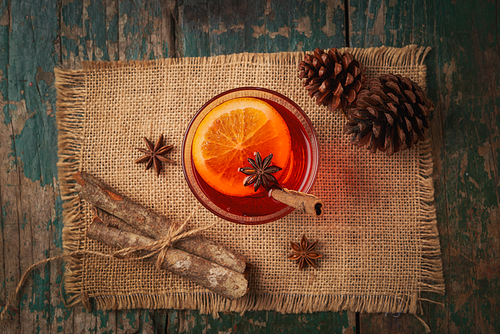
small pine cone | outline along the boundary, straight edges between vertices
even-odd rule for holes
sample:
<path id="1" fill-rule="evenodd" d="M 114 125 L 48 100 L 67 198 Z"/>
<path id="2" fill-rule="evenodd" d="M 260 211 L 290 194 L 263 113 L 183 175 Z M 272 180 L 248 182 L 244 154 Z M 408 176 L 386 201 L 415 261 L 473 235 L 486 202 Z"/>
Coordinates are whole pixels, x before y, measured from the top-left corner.
<path id="1" fill-rule="evenodd" d="M 391 74 L 384 74 L 368 82 L 367 88 L 360 92 L 355 107 L 348 111 L 348 121 L 344 128 L 344 132 L 352 135 L 351 143 L 360 147 L 366 145 L 368 150 L 375 154 L 377 149 L 391 155 L 397 151 L 409 148 L 419 140 L 425 140 L 424 128 L 429 128 L 429 122 L 427 118 L 434 107 L 433 103 L 428 99 L 420 87 L 414 82 L 407 78 Z"/>
<path id="2" fill-rule="evenodd" d="M 304 79 L 303 84 L 307 90 L 310 97 L 316 97 L 316 103 L 327 106 L 332 112 L 337 108 L 345 109 L 356 100 L 358 94 L 362 87 L 362 72 L 360 63 L 348 52 L 341 54 L 335 47 L 325 52 L 317 47 L 312 55 L 309 54 L 305 56 L 304 61 L 300 62 L 298 67 L 299 73 L 299 78 Z"/>

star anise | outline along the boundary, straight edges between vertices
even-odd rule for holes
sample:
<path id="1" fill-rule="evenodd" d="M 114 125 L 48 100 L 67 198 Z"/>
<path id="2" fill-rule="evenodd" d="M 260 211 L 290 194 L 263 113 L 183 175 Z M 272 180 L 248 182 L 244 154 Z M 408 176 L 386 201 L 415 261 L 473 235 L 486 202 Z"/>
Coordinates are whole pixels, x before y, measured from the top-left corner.
<path id="1" fill-rule="evenodd" d="M 300 244 L 292 242 L 290 242 L 291 247 L 294 252 L 288 255 L 288 259 L 294 260 L 298 261 L 299 266 L 299 270 L 301 270 L 308 264 L 316 269 L 316 264 L 315 260 L 324 256 L 314 250 L 318 242 L 317 240 L 310 244 L 309 244 L 307 239 L 304 234 L 301 240 Z"/>
<path id="2" fill-rule="evenodd" d="M 277 166 L 270 166 L 273 154 L 269 154 L 263 161 L 260 154 L 261 153 L 256 152 L 255 156 L 255 160 L 248 158 L 248 162 L 250 163 L 252 167 L 247 167 L 239 168 L 239 171 L 249 176 L 246 177 L 244 181 L 244 186 L 254 184 L 254 190 L 255 192 L 259 189 L 261 185 L 268 191 L 270 190 L 272 185 L 279 185 L 278 180 L 271 174 L 282 170 L 282 168 Z"/>
<path id="3" fill-rule="evenodd" d="M 161 169 L 161 162 L 168 162 L 173 163 L 173 161 L 164 156 L 173 149 L 174 145 L 163 145 L 163 134 L 161 134 L 155 145 L 145 137 L 143 138 L 146 144 L 147 148 L 146 149 L 140 148 L 136 148 L 141 152 L 145 154 L 144 156 L 136 160 L 135 159 L 135 163 L 142 163 L 147 162 L 146 171 L 154 165 L 154 167 L 159 176 Z"/>

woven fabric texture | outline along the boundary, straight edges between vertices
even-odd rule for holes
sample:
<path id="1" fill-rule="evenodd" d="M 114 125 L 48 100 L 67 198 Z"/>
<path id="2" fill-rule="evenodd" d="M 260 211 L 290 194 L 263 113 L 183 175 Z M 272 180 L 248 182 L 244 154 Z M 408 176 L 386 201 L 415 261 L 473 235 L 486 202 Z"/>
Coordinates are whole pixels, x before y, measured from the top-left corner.
<path id="1" fill-rule="evenodd" d="M 57 70 L 59 145 L 59 169 L 62 195 L 65 201 L 64 222 L 64 246 L 68 251 L 86 250 L 110 253 L 111 248 L 86 238 L 85 231 L 91 219 L 91 207 L 76 196 L 71 175 L 81 170 L 91 173 L 125 196 L 177 222 L 182 222 L 199 205 L 184 180 L 180 155 L 184 132 L 192 117 L 205 102 L 221 92 L 241 86 L 263 87 L 279 92 L 297 103 L 309 116 L 317 132 L 320 145 L 320 166 L 316 182 L 311 192 L 325 201 L 325 216 L 316 218 L 293 212 L 281 220 L 258 226 L 245 226 L 221 220 L 202 207 L 197 209 L 188 226 L 198 229 L 218 219 L 217 227 L 201 232 L 203 236 L 241 254 L 253 265 L 247 296 L 230 302 L 192 283 L 139 260 L 119 260 L 90 255 L 74 257 L 68 262 L 65 283 L 72 304 L 94 302 L 97 307 L 106 309 L 141 308 L 166 308 L 195 309 L 214 314 L 219 311 L 274 310 L 285 313 L 346 310 L 372 312 L 416 312 L 420 295 L 424 291 L 444 293 L 438 231 L 433 202 L 432 159 L 429 141 L 389 157 L 382 153 L 371 154 L 365 149 L 352 146 L 342 131 L 345 119 L 340 111 L 333 114 L 310 98 L 297 75 L 297 67 L 304 53 L 278 53 L 273 54 L 240 54 L 207 58 L 167 59 L 143 62 L 85 62 L 82 70 Z M 394 73 L 409 77 L 425 88 L 426 70 L 424 60 L 429 49 L 410 46 L 405 48 L 348 49 L 364 66 L 367 79 L 383 73 Z M 169 156 L 177 164 L 165 165 L 160 175 L 133 162 L 142 155 L 135 147 L 143 147 L 143 136 L 155 141 L 163 133 L 167 144 L 176 145 Z M 309 268 L 299 272 L 295 262 L 287 259 L 291 241 L 298 242 L 304 233 L 309 240 L 319 240 L 316 250 L 323 254 L 316 270 Z"/>

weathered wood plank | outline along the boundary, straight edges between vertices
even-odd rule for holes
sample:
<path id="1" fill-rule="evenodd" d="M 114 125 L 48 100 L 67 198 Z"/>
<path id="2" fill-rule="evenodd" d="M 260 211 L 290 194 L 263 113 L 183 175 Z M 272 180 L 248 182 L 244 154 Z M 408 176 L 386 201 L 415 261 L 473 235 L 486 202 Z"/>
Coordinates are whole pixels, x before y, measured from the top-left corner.
<path id="1" fill-rule="evenodd" d="M 118 60 L 119 54 L 118 31 L 119 7 L 119 2 L 115 0 L 104 0 L 105 4 L 106 36 L 105 34 L 106 50 L 109 58 L 105 60 L 114 61 Z"/>
<path id="2" fill-rule="evenodd" d="M 169 326 L 169 332 L 180 333 L 198 333 L 204 331 L 218 333 L 222 332 L 247 333 L 269 333 L 288 332 L 292 331 L 295 333 L 332 333 L 336 332 L 351 333 L 356 333 L 356 322 L 354 313 L 343 312 L 339 313 L 325 312 L 321 312 L 310 314 L 293 314 L 285 315 L 274 312 L 258 311 L 260 312 L 246 312 L 243 316 L 230 313 L 219 313 L 220 317 L 215 319 L 210 315 L 202 315 L 197 311 L 179 311 L 178 324 L 173 324 Z"/>
<path id="3" fill-rule="evenodd" d="M 201 56 L 227 54 L 243 52 L 270 52 L 312 50 L 317 47 L 328 48 L 335 46 L 340 47 L 345 46 L 345 17 L 344 2 L 338 0 L 303 2 L 275 1 L 260 1 L 251 5 L 245 2 L 189 0 L 183 2 L 179 9 L 179 15 L 182 43 L 182 51 L 185 56 Z"/>
<path id="4" fill-rule="evenodd" d="M 445 263 L 447 294 L 442 300 L 446 307 L 427 305 L 423 319 L 437 332 L 494 332 L 500 328 L 498 316 L 498 282 L 499 152 L 499 93 L 498 25 L 494 23 L 499 1 L 483 1 L 459 7 L 449 0 L 423 2 L 389 0 L 368 2 L 350 1 L 351 41 L 353 46 L 423 44 L 435 47 L 428 60 L 430 96 L 437 104 L 431 133 L 434 143 L 436 197 Z M 278 1 L 232 4 L 226 7 L 227 2 L 185 1 L 179 7 L 179 22 L 170 27 L 163 10 L 160 18 L 157 3 L 107 1 L 97 2 L 73 0 L 61 2 L 61 42 L 63 63 L 71 65 L 85 59 L 103 60 L 156 58 L 177 51 L 179 55 L 200 56 L 241 52 L 266 52 L 296 50 L 311 50 L 317 47 L 344 46 L 343 1 L 282 2 Z M 0 155 L 2 163 L 0 170 L 0 198 L 2 231 L 3 287 L 1 298 L 5 301 L 7 290 L 12 291 L 20 269 L 27 266 L 29 261 L 56 254 L 60 250 L 61 204 L 53 195 L 56 146 L 49 132 L 54 133 L 50 76 L 52 69 L 46 66 L 48 60 L 58 56 L 53 31 L 54 1 L 25 5 L 4 1 L 0 5 L 0 68 L 5 79 L 0 81 L 3 111 L 0 115 Z M 271 312 L 250 312 L 243 316 L 228 314 L 218 320 L 197 313 L 171 310 L 167 319 L 159 312 L 121 311 L 116 326 L 119 331 L 138 331 L 141 324 L 165 320 L 168 332 L 215 328 L 233 332 L 234 325 L 242 331 L 303 330 L 354 329 L 353 314 L 282 315 Z M 21 298 L 41 297 L 46 291 L 41 285 L 49 284 L 50 304 L 48 309 L 40 309 L 32 316 L 29 306 L 22 308 L 32 323 L 56 331 L 72 322 L 72 311 L 64 309 L 54 298 L 60 279 L 61 265 L 53 264 L 37 270 Z M 422 329 L 415 317 L 380 315 L 375 317 L 361 317 L 363 331 L 418 332 Z M 113 312 L 97 312 L 95 316 L 84 311 L 75 311 L 74 332 L 107 331 L 112 330 Z M 17 40 L 16 52 L 9 49 L 9 24 L 12 12 L 22 8 L 29 18 L 16 17 L 20 30 L 11 33 L 10 42 Z M 36 42 L 21 52 L 21 40 L 28 45 L 29 22 L 40 31 L 31 30 Z M 173 26 L 174 45 L 183 44 L 183 49 L 169 50 L 165 46 Z M 22 329 L 17 317 L 7 323 L 9 332 Z M 32 240 L 31 251 L 19 247 L 27 239 Z M 45 242 L 47 255 L 34 250 Z M 22 189 L 36 189 L 30 195 Z M 18 58 L 9 63 L 9 54 Z M 51 212 L 40 210 L 46 206 L 51 208 Z M 21 266 L 19 255 L 25 255 Z M 42 215 L 46 218 L 35 222 Z"/>
<path id="5" fill-rule="evenodd" d="M 83 5 L 82 19 L 85 32 L 85 47 L 87 54 L 87 59 L 97 61 L 106 60 L 110 60 L 110 55 L 108 52 L 107 24 L 106 26 L 107 17 L 106 12 L 107 8 L 105 0 L 98 1 L 84 0 Z"/>
<path id="6" fill-rule="evenodd" d="M 274 312 L 249 312 L 242 316 L 236 316 L 233 320 L 233 331 L 245 333 L 275 333 L 280 332 L 284 333 L 292 331 L 295 333 L 339 333 L 352 334 L 356 333 L 356 326 L 355 313 L 349 312 L 320 312 L 309 314 L 282 314 Z"/>
<path id="7" fill-rule="evenodd" d="M 161 7 L 158 1 L 139 1 L 135 2 L 124 1 L 119 3 L 119 60 L 143 60 L 154 59 L 155 55 L 159 57 L 163 55 L 166 48 L 166 40 L 163 39 L 162 34 L 163 30 L 162 25 L 162 14 Z"/>
<path id="8" fill-rule="evenodd" d="M 387 45 L 390 46 L 402 46 L 419 42 L 419 36 L 415 34 L 420 28 L 413 21 L 414 18 L 420 19 L 422 12 L 426 11 L 425 5 L 420 7 L 416 1 L 381 0 L 383 1 L 350 1 L 350 8 L 349 12 L 350 24 L 350 37 L 351 45 L 356 46 L 360 45 L 373 46 Z"/>
<path id="9" fill-rule="evenodd" d="M 151 47 L 151 51 L 149 59 L 159 59 L 164 58 L 168 56 L 168 30 L 169 28 L 166 21 L 166 19 L 163 15 L 161 0 L 155 0 L 153 1 L 148 1 L 148 14 L 152 23 L 151 31 L 149 35 L 149 43 Z"/>
<path id="10" fill-rule="evenodd" d="M 265 5 L 265 10 L 264 14 L 265 22 L 265 29 L 263 32 L 265 38 L 266 52 L 291 51 L 290 40 L 291 27 L 292 25 L 290 11 L 291 3 L 288 1 L 279 2 L 275 1 L 268 1 Z M 254 35 L 256 32 L 254 28 Z"/>
<path id="11" fill-rule="evenodd" d="M 100 310 L 94 309 L 92 313 L 96 321 L 96 331 L 100 333 L 115 333 L 117 325 L 116 318 L 117 318 L 116 311 L 108 310 Z"/>
<path id="12" fill-rule="evenodd" d="M 205 57 L 210 55 L 210 44 L 209 33 L 210 29 L 208 13 L 208 8 L 209 4 L 208 0 L 187 0 L 180 3 L 178 8 L 179 26 L 181 41 L 179 42 L 180 48 L 179 52 L 181 56 L 190 57 Z"/>
<path id="13" fill-rule="evenodd" d="M 10 15 L 8 8 L 8 0 L 2 0 L 0 4 L 1 13 L 0 20 L 0 92 L 1 96 L 0 100 L 2 111 L 0 114 L 0 204 L 0 258 L 2 262 L 0 273 L 0 308 L 2 312 L 8 297 L 6 290 L 6 282 L 5 251 L 5 240 L 7 236 L 5 229 L 5 225 L 7 221 L 8 198 L 7 186 L 10 179 L 10 173 L 6 172 L 10 169 L 11 162 L 9 156 L 11 152 L 11 131 L 8 98 L 8 75 L 7 71 L 8 65 L 8 42 Z M 0 329 L 5 330 L 4 326 Z"/>
<path id="14" fill-rule="evenodd" d="M 178 316 L 181 311 L 175 310 L 168 310 L 167 315 L 166 331 L 164 332 L 167 334 L 176 334 L 180 332 L 178 332 L 179 324 L 179 316 Z"/>
<path id="15" fill-rule="evenodd" d="M 166 329 L 167 311 L 163 310 L 149 310 L 145 309 L 140 311 L 140 328 L 142 333 L 145 334 L 165 333 Z"/>
<path id="16" fill-rule="evenodd" d="M 239 2 L 227 0 L 208 1 L 208 12 L 210 51 L 210 55 L 218 55 L 244 52 L 249 49 L 247 45 L 252 45 L 252 42 L 246 33 L 245 25 L 247 12 L 249 7 L 247 2 Z M 256 3 L 254 9 L 263 11 L 263 8 Z M 199 13 L 202 15 L 205 13 Z"/>
<path id="17" fill-rule="evenodd" d="M 341 47 L 345 46 L 345 16 L 344 1 L 340 0 L 328 0 L 326 1 L 314 1 L 308 2 L 302 1 L 292 2 L 290 5 L 290 18 L 292 26 L 290 34 L 290 43 L 292 51 L 309 51 L 313 50 L 317 47 L 327 49 L 334 47 Z"/>
<path id="18" fill-rule="evenodd" d="M 371 1 L 368 6 L 362 1 L 350 1 L 351 39 L 353 46 L 376 46 L 382 44 L 397 46 L 412 43 L 432 46 L 434 50 L 428 59 L 429 71 L 428 79 L 429 95 L 437 104 L 432 119 L 431 137 L 434 143 L 434 174 L 438 220 L 441 239 L 447 296 L 432 298 L 444 303 L 446 307 L 430 304 L 423 308 L 426 313 L 423 317 L 435 332 L 495 332 L 500 328 L 498 317 L 499 219 L 499 184 L 498 180 L 499 160 L 499 104 L 500 63 L 498 48 L 499 33 L 495 18 L 498 12 L 498 2 L 479 1 L 474 3 L 456 5 L 453 1 Z M 362 315 L 361 320 L 361 331 L 368 332 L 402 333 L 419 330 L 419 326 L 412 317 L 385 319 L 380 316 Z"/>
<path id="19" fill-rule="evenodd" d="M 86 44 L 84 36 L 86 36 L 83 21 L 83 0 L 76 0 L 72 1 L 68 0 L 63 0 L 61 6 L 60 20 L 61 24 L 60 30 L 61 56 L 62 65 L 68 68 L 78 68 L 79 64 L 86 56 Z"/>
<path id="20" fill-rule="evenodd" d="M 61 6 L 61 39 L 63 62 L 66 67 L 77 68 L 83 60 L 89 60 L 97 61 L 104 60 L 116 60 L 118 52 L 117 29 L 118 24 L 117 7 L 117 2 L 113 2 L 104 0 L 100 1 L 82 0 L 69 1 L 63 0 Z"/>
<path id="21" fill-rule="evenodd" d="M 2 112 L 0 116 L 0 208 L 0 219 L 2 231 L 2 269 L 0 274 L 1 284 L 1 307 L 3 311 L 10 296 L 15 290 L 20 277 L 20 261 L 19 257 L 20 247 L 20 229 L 18 207 L 20 200 L 20 175 L 14 138 L 24 122 L 20 114 L 24 105 L 20 103 L 11 105 L 8 98 L 9 38 L 10 19 L 9 2 L 5 0 L 0 5 L 2 16 L 0 27 L 0 64 L 1 76 L 0 85 Z M 0 331 L 7 333 L 15 333 L 20 331 L 19 298 L 15 299 L 7 311 L 6 322 L 0 324 Z"/>
<path id="22" fill-rule="evenodd" d="M 132 333 L 140 331 L 140 311 L 136 310 L 131 311 L 129 310 L 120 310 L 116 311 L 117 317 L 117 333 Z"/>
<path id="23" fill-rule="evenodd" d="M 151 321 L 153 332 L 154 333 L 165 333 L 167 332 L 168 322 L 168 317 L 169 311 L 167 310 L 155 310 L 151 317 Z"/>
<path id="24" fill-rule="evenodd" d="M 236 315 L 232 313 L 219 313 L 219 318 L 215 319 L 210 315 L 200 315 L 198 311 L 185 311 L 184 316 L 179 318 L 179 331 L 181 334 L 181 330 L 185 333 L 189 333 L 198 327 L 202 329 L 204 325 L 207 331 L 207 332 L 212 331 L 216 333 L 225 332 L 232 332 L 245 333 L 242 331 L 237 331 L 234 327 Z"/>
<path id="25" fill-rule="evenodd" d="M 55 164 L 58 154 L 51 148 L 57 145 L 55 120 L 52 106 L 55 102 L 55 91 L 49 85 L 54 76 L 50 74 L 58 58 L 53 43 L 47 43 L 47 40 L 55 41 L 58 28 L 56 1 L 10 3 L 10 30 L 8 51 L 9 57 L 8 76 L 13 79 L 8 82 L 8 105 L 15 107 L 10 114 L 12 129 L 12 154 L 18 175 L 17 221 L 20 240 L 9 238 L 4 244 L 4 248 L 17 250 L 16 258 L 19 264 L 18 270 L 23 273 L 32 263 L 49 257 L 52 240 L 51 233 L 52 223 L 55 219 L 55 205 L 56 195 L 54 187 L 56 172 Z M 21 332 L 41 331 L 48 332 L 54 315 L 61 312 L 56 299 L 52 299 L 50 290 L 51 268 L 55 276 L 61 271 L 60 267 L 46 265 L 34 271 L 20 293 L 20 308 L 22 321 L 18 324 Z M 5 258 L 5 263 L 13 261 Z"/>
<path id="26" fill-rule="evenodd" d="M 435 31 L 438 54 L 436 61 L 436 77 L 439 102 L 443 111 L 443 162 L 442 166 L 447 222 L 445 237 L 448 255 L 445 259 L 445 277 L 447 286 L 446 317 L 434 319 L 439 329 L 446 329 L 452 332 L 463 332 L 490 333 L 500 330 L 500 320 L 498 316 L 500 296 L 500 237 L 500 183 L 498 179 L 500 146 L 499 116 L 500 98 L 500 63 L 498 21 L 498 1 L 481 1 L 459 5 L 445 1 L 440 1 L 435 4 L 437 14 Z M 437 307 L 431 305 L 431 312 Z"/>

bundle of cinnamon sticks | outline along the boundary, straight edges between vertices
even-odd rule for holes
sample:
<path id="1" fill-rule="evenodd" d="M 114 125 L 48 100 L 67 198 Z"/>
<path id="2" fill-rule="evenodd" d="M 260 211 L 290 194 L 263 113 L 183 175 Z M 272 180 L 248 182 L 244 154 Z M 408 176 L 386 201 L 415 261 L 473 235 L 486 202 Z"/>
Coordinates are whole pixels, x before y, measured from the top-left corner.
<path id="1" fill-rule="evenodd" d="M 119 194 L 115 191 L 86 172 L 79 172 L 73 176 L 77 183 L 76 187 L 80 197 L 96 207 L 96 213 L 91 224 L 87 230 L 87 237 L 89 238 L 120 249 L 139 246 L 146 246 L 166 236 L 172 224 L 169 220 Z M 240 255 L 230 251 L 213 242 L 198 236 L 191 236 L 179 240 L 170 247 L 159 265 L 161 268 L 183 277 L 220 295 L 231 300 L 244 296 L 248 289 L 248 276 L 251 265 Z M 147 259 L 149 261 L 157 261 L 157 254 Z"/>

